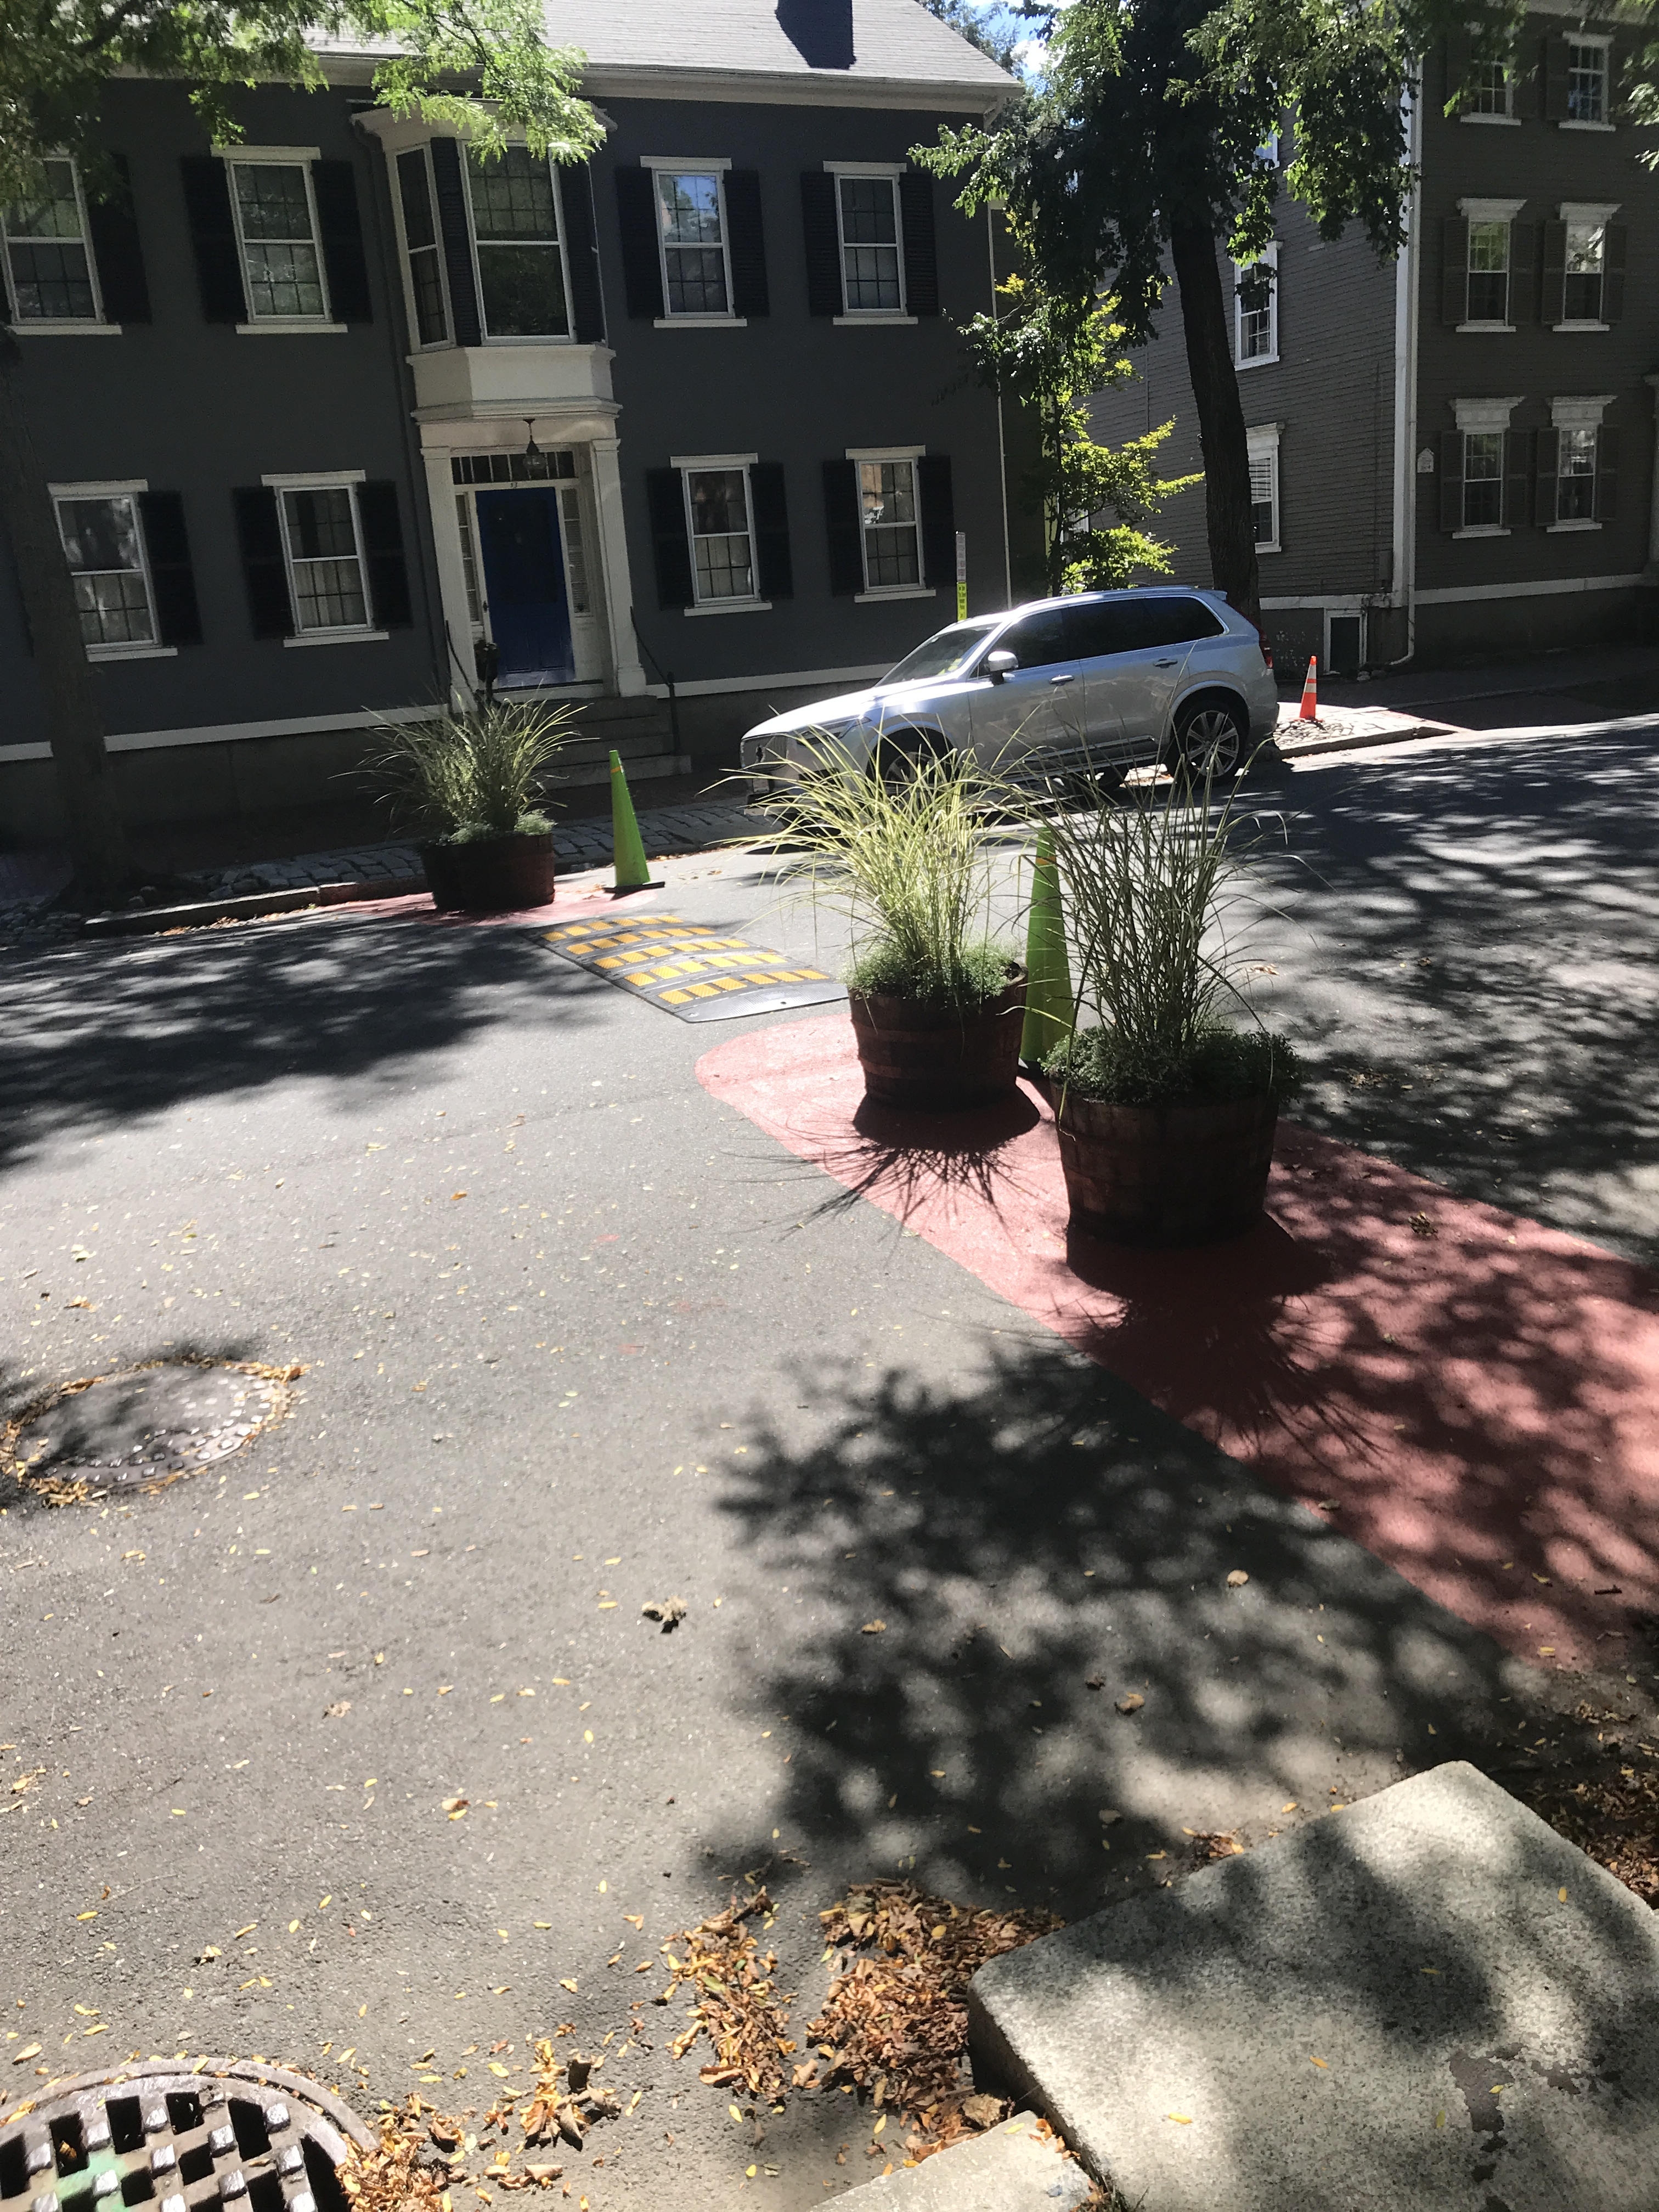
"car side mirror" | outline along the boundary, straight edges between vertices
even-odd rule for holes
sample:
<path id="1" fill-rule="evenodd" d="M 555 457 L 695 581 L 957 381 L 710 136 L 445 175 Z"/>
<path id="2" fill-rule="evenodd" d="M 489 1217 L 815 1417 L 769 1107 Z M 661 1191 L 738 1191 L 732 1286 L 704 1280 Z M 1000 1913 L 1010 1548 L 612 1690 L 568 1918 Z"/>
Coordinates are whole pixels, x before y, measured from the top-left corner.
<path id="1" fill-rule="evenodd" d="M 1013 653 L 1006 649 L 998 649 L 988 653 L 982 665 L 994 684 L 1001 683 L 1009 673 L 1019 666 L 1018 656 Z"/>

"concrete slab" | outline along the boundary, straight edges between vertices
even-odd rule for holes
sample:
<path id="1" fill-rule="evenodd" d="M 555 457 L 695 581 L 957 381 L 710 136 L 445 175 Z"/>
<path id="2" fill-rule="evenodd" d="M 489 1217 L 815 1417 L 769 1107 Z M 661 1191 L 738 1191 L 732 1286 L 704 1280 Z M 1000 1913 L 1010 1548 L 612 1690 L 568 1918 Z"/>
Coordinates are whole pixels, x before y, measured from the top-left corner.
<path id="1" fill-rule="evenodd" d="M 1089 2203 L 1092 2185 L 1081 2168 L 1034 2132 L 1035 2115 L 1024 2112 L 978 2139 L 942 2151 L 916 2166 L 878 2178 L 836 2201 L 855 2212 L 1072 2212 Z"/>
<path id="2" fill-rule="evenodd" d="M 1091 2168 L 1146 2212 L 1654 2212 L 1659 2185 L 1659 1917 L 1475 1769 L 1455 1762 L 1196 1875 L 1179 1887 L 1111 1909 L 981 1968 L 969 1992 L 976 2070 L 1043 2110 Z"/>

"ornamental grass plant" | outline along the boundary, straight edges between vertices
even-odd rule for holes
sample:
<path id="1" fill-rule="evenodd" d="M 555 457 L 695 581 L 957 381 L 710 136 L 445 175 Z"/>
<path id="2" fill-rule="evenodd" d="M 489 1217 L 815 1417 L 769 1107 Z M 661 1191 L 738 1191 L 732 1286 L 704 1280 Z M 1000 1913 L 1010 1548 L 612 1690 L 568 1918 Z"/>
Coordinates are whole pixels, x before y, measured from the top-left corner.
<path id="1" fill-rule="evenodd" d="M 544 787 L 550 767 L 576 734 L 573 723 L 581 709 L 566 703 L 550 708 L 517 706 L 495 700 L 460 715 L 447 712 L 420 722 L 400 722 L 380 717 L 381 739 L 363 769 L 391 806 L 394 821 L 435 842 L 462 843 L 501 836 L 545 834 L 552 827 Z"/>
<path id="2" fill-rule="evenodd" d="M 1079 804 L 1075 785 L 1052 823 L 1055 852 L 1076 956 L 1074 1030 L 1044 1063 L 1049 1077 L 1088 1097 L 1115 1104 L 1158 1106 L 1181 1101 L 1285 1096 L 1301 1077 L 1294 1048 L 1257 1021 L 1241 987 L 1238 939 L 1260 902 L 1243 880 L 1243 860 L 1232 797 L 1217 805 L 1210 786 L 1168 781 L 1114 793 L 1091 780 Z"/>
<path id="3" fill-rule="evenodd" d="M 967 755 L 955 750 L 874 757 L 867 771 L 854 765 L 833 740 L 821 736 L 803 744 L 805 758 L 798 783 L 763 803 L 796 856 L 792 872 L 806 897 L 845 915 L 854 926 L 854 956 L 844 979 L 855 997 L 889 994 L 930 1005 L 973 1008 L 995 998 L 1006 986 L 1014 956 L 991 939 L 991 836 L 1007 800 L 1005 787 Z"/>

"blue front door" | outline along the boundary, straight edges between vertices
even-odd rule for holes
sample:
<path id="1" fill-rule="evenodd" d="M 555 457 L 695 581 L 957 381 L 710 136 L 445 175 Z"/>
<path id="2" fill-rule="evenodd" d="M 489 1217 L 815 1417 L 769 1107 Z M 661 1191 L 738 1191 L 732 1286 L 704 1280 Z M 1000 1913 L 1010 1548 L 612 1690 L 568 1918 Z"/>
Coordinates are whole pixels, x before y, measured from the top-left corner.
<path id="1" fill-rule="evenodd" d="M 507 684 L 573 681 L 574 672 L 556 493 L 550 488 L 477 491 L 476 503 L 491 635 L 500 651 L 499 682 Z"/>

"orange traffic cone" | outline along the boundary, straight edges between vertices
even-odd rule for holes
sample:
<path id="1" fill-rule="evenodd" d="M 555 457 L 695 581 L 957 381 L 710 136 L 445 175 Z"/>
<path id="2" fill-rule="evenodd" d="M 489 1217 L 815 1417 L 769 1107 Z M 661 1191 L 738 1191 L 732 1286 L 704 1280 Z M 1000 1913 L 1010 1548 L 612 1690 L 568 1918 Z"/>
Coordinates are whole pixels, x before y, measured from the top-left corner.
<path id="1" fill-rule="evenodd" d="M 1314 720 L 1317 719 L 1316 680 L 1317 659 L 1316 655 L 1310 659 L 1302 698 L 1298 719 Z"/>

